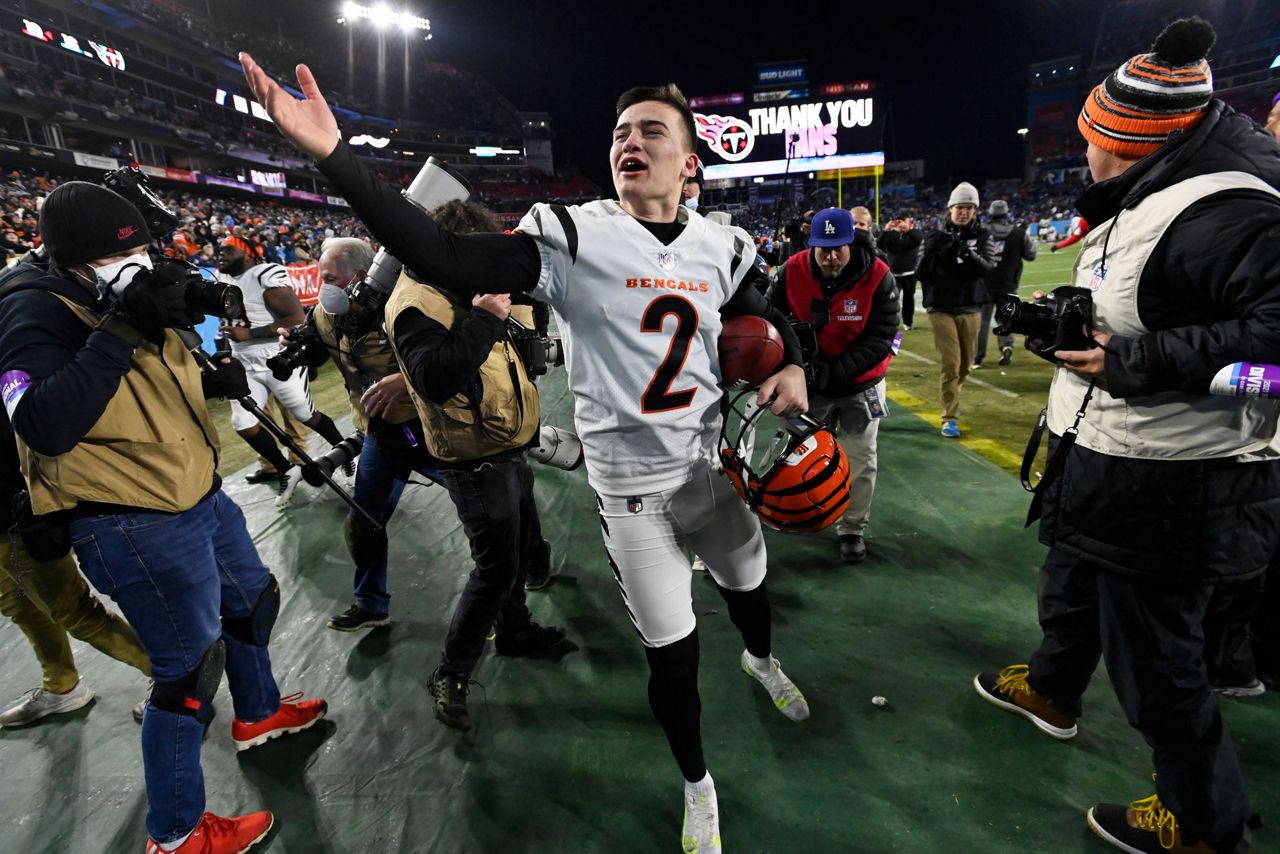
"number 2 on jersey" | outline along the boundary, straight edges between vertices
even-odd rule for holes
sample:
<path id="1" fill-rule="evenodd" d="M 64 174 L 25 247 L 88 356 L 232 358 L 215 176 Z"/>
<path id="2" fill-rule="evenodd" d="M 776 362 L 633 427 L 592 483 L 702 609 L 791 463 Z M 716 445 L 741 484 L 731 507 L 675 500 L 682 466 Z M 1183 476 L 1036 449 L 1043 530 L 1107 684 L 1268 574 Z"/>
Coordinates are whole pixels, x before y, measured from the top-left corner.
<path id="1" fill-rule="evenodd" d="M 674 295 L 664 295 L 653 300 L 646 308 L 641 320 L 641 332 L 661 333 L 667 316 L 675 316 L 676 328 L 666 355 L 654 374 L 641 398 L 641 411 L 646 414 L 680 409 L 690 405 L 696 393 L 696 388 L 671 391 L 671 386 L 682 368 L 688 356 L 690 346 L 699 324 L 698 310 L 687 299 Z"/>

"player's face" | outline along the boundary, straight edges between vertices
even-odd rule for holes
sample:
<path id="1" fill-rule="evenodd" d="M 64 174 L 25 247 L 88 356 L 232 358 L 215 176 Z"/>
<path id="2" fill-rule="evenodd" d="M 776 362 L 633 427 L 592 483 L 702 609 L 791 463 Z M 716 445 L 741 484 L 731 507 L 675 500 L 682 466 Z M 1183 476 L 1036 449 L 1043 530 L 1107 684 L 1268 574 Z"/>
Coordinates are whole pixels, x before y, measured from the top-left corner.
<path id="1" fill-rule="evenodd" d="M 853 216 L 855 227 L 863 230 L 870 231 L 871 227 L 871 216 L 867 213 L 855 213 Z"/>
<path id="2" fill-rule="evenodd" d="M 646 101 L 629 106 L 620 116 L 613 132 L 610 159 L 615 189 L 624 206 L 663 201 L 674 205 L 680 197 L 684 179 L 696 173 L 697 156 L 689 150 L 683 121 L 677 109 L 661 102 Z"/>
<path id="3" fill-rule="evenodd" d="M 221 272 L 233 275 L 243 272 L 247 256 L 240 250 L 231 246 L 222 246 L 219 250 L 218 270 Z"/>

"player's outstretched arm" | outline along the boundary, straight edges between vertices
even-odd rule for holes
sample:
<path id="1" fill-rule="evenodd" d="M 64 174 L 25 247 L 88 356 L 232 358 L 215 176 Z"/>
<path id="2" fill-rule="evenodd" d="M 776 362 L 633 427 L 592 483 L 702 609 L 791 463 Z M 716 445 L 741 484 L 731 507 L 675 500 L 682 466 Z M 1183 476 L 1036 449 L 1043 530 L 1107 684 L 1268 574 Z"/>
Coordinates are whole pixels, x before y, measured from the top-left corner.
<path id="1" fill-rule="evenodd" d="M 428 282 L 459 292 L 488 293 L 528 291 L 536 285 L 541 271 L 541 258 L 533 238 L 522 235 L 475 234 L 460 236 L 439 228 L 427 214 L 383 182 L 358 160 L 347 145 L 339 140 L 337 122 L 308 67 L 298 65 L 298 83 L 305 97 L 299 100 L 281 87 L 244 52 L 239 57 L 253 93 L 286 137 L 300 149 L 317 160 L 317 166 L 352 207 L 368 229 L 391 255 Z"/>
<path id="2" fill-rule="evenodd" d="M 247 52 L 240 52 L 239 57 L 243 71 L 255 98 L 265 109 L 285 137 L 300 149 L 318 161 L 329 155 L 338 144 L 339 138 L 337 121 L 321 92 L 309 68 L 303 63 L 296 67 L 297 80 L 304 97 L 301 101 L 286 91 L 259 66 Z"/>

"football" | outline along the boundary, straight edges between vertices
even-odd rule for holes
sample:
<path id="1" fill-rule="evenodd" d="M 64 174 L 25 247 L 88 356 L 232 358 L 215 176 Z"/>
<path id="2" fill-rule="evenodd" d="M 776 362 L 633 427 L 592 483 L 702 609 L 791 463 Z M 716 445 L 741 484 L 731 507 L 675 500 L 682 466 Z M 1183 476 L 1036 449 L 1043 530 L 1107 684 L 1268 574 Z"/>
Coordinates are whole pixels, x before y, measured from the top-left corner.
<path id="1" fill-rule="evenodd" d="M 738 389 L 750 388 L 758 385 L 778 370 L 784 355 L 782 339 L 775 327 L 766 320 L 757 316 L 741 316 L 728 319 L 724 324 L 719 339 L 718 346 L 722 385 L 727 388 Z"/>

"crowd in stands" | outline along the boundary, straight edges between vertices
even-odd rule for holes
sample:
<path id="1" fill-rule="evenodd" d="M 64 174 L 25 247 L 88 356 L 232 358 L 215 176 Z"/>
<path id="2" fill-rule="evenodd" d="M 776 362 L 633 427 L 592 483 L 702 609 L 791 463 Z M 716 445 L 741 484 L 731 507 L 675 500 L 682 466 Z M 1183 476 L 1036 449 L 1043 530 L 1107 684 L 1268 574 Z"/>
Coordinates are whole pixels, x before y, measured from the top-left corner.
<path id="1" fill-rule="evenodd" d="M 331 236 L 369 236 L 352 214 L 329 208 L 291 206 L 276 201 L 229 198 L 153 187 L 178 216 L 181 224 L 173 239 L 175 253 L 203 266 L 215 267 L 218 242 L 231 230 L 262 246 L 267 257 L 282 264 L 316 260 L 322 241 Z M 497 212 L 524 212 L 534 201 L 549 200 L 573 203 L 595 198 L 599 192 L 591 182 L 573 170 L 553 178 L 529 169 L 487 172 L 487 177 L 473 180 L 476 199 Z M 0 176 L 0 247 L 13 257 L 39 244 L 38 209 L 43 197 L 66 178 L 45 172 L 14 170 Z M 740 207 L 715 203 L 714 190 L 703 214 L 718 209 L 730 211 L 734 223 L 754 236 L 764 256 L 774 258 L 785 243 L 797 240 L 806 214 L 835 201 L 807 198 L 794 206 L 776 202 Z M 1071 218 L 1074 201 L 1084 189 L 1084 182 L 1072 179 L 1064 183 L 1028 185 L 1012 180 L 988 181 L 981 189 L 983 198 L 1008 200 L 1013 221 L 1028 223 Z M 911 218 L 922 228 L 936 227 L 944 215 L 947 191 L 939 186 L 917 185 L 911 198 L 881 198 L 881 220 Z M 862 204 L 875 211 L 875 199 L 847 193 L 841 202 L 846 208 Z"/>
<path id="2" fill-rule="evenodd" d="M 252 201 L 202 195 L 188 192 L 172 192 L 152 187 L 178 217 L 179 225 L 172 238 L 173 254 L 208 268 L 216 267 L 218 243 L 229 233 L 235 233 L 261 247 L 266 259 L 280 263 L 302 263 L 317 260 L 324 239 L 336 236 L 370 237 L 354 215 L 326 208 L 300 208 L 268 201 Z M 44 198 L 59 184 L 68 179 L 43 172 L 14 170 L 0 175 L 0 246 L 9 256 L 16 256 L 39 245 L 38 210 Z"/>

